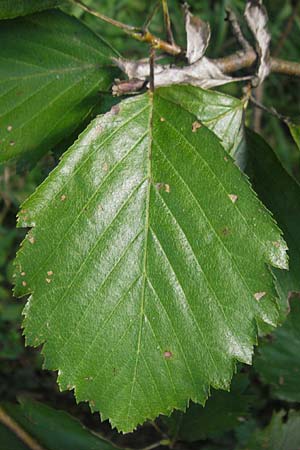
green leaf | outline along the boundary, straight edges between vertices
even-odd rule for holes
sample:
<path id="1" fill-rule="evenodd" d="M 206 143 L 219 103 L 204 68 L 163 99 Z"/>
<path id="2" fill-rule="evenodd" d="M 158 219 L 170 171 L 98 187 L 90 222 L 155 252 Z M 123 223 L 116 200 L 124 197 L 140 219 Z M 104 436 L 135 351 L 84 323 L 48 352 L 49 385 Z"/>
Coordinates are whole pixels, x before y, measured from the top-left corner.
<path id="1" fill-rule="evenodd" d="M 289 123 L 288 122 L 288 126 L 291 134 L 299 150 L 300 150 L 300 126 L 299 124 Z"/>
<path id="2" fill-rule="evenodd" d="M 115 450 L 114 446 L 108 442 L 92 433 L 87 429 L 78 421 L 64 411 L 56 410 L 45 405 L 25 398 L 21 398 L 18 405 L 6 403 L 2 405 L 2 411 L 0 411 L 0 422 L 3 415 L 3 410 L 6 417 L 11 419 L 32 439 L 43 448 L 50 450 Z M 5 427 L 5 419 L 4 425 L 0 423 L 0 450 L 21 450 L 29 448 L 16 438 L 12 430 Z"/>
<path id="3" fill-rule="evenodd" d="M 18 439 L 16 435 L 3 425 L 2 425 L 0 421 L 0 450 L 29 450 L 29 448 Z"/>
<path id="4" fill-rule="evenodd" d="M 45 367 L 58 370 L 61 389 L 75 389 L 77 400 L 89 400 L 92 410 L 100 410 L 103 419 L 110 418 L 112 424 L 124 431 L 130 431 L 140 423 L 159 414 L 168 414 L 175 408 L 185 410 L 189 399 L 203 404 L 209 394 L 209 387 L 228 389 L 237 360 L 251 364 L 252 351 L 257 339 L 257 326 L 269 328 L 277 323 L 278 315 L 273 277 L 267 266 L 286 267 L 285 244 L 275 223 L 251 190 L 246 179 L 212 133 L 205 126 L 195 127 L 196 118 L 175 102 L 181 86 L 170 89 L 159 89 L 153 96 L 149 93 L 121 102 L 105 115 L 94 120 L 64 156 L 60 164 L 23 206 L 19 216 L 19 227 L 33 227 L 24 241 L 16 262 L 16 295 L 32 294 L 26 308 L 24 325 L 28 344 L 36 346 L 44 343 Z"/>
<path id="5" fill-rule="evenodd" d="M 1 122 L 0 135 L 0 162 L 19 157 L 23 157 L 37 159 L 64 138 L 71 134 L 89 114 L 93 108 L 100 100 L 100 92 L 108 89 L 116 73 L 111 66 L 110 56 L 113 52 L 102 40 L 77 20 L 59 11 L 50 11 L 18 19 L 1 22 L 0 33 L 1 46 L 0 51 L 0 118 Z"/>
<path id="6" fill-rule="evenodd" d="M 263 139 L 258 135 L 247 129 L 246 138 L 249 157 L 249 171 L 254 187 L 260 198 L 264 203 L 274 214 L 276 220 L 283 231 L 289 250 L 289 271 L 281 271 L 273 269 L 277 282 L 277 287 L 280 294 L 281 303 L 282 319 L 285 317 L 287 310 L 287 298 L 294 292 L 300 292 L 300 236 L 299 232 L 300 214 L 300 186 L 284 169 L 273 151 Z"/>
<path id="7" fill-rule="evenodd" d="M 234 428 L 242 420 L 248 415 L 249 407 L 252 397 L 246 393 L 248 382 L 247 376 L 239 373 L 233 380 L 230 392 L 218 391 L 213 391 L 211 396 L 206 403 L 205 407 L 192 403 L 185 413 L 176 411 L 169 417 L 162 420 L 168 425 L 168 435 L 182 441 L 190 442 L 207 439 L 209 437 L 217 436 Z"/>
<path id="8" fill-rule="evenodd" d="M 166 88 L 166 92 L 172 90 L 172 95 L 177 104 L 192 114 L 219 137 L 224 148 L 230 153 L 232 157 L 235 157 L 238 148 L 242 141 L 244 128 L 243 124 L 244 108 L 244 103 L 238 99 L 222 93 L 203 89 L 196 89 L 189 85 L 180 87 L 182 88 L 174 92 L 171 88 Z"/>
<path id="9" fill-rule="evenodd" d="M 274 414 L 270 423 L 265 429 L 257 431 L 253 434 L 251 439 L 245 450 L 296 450 L 300 448 L 300 416 L 299 412 L 293 411 L 289 412 L 287 421 L 285 418 L 286 414 L 284 410 Z"/>
<path id="10" fill-rule="evenodd" d="M 62 3 L 62 0 L 0 0 L 0 19 L 9 19 L 25 15 L 55 7 Z"/>
<path id="11" fill-rule="evenodd" d="M 295 402 L 300 402 L 300 356 L 299 352 L 300 344 L 300 302 L 299 298 L 290 299 L 291 310 L 283 326 L 277 329 L 271 337 L 271 341 L 262 341 L 255 359 L 255 367 L 261 378 L 264 383 L 271 385 L 271 391 L 273 396 L 280 399 Z"/>

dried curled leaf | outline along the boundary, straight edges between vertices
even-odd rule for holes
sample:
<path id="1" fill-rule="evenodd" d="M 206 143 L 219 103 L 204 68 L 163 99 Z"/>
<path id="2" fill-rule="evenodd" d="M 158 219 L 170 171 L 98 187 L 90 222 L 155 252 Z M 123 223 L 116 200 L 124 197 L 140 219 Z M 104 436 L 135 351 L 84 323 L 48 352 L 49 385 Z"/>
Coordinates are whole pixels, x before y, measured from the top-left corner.
<path id="1" fill-rule="evenodd" d="M 264 80 L 270 73 L 270 56 L 269 47 L 271 38 L 270 34 L 267 29 L 268 17 L 267 12 L 261 0 L 251 0 L 247 2 L 245 10 L 245 17 L 249 27 L 253 34 L 256 40 L 257 47 L 257 51 L 259 56 L 259 65 L 257 73 L 257 78 L 258 84 L 261 84 Z"/>
<path id="2" fill-rule="evenodd" d="M 184 4 L 185 14 L 185 25 L 187 37 L 187 47 L 186 56 L 190 65 L 194 63 L 203 57 L 208 46 L 210 40 L 211 34 L 210 25 L 206 22 L 195 16 L 191 14 L 187 3 Z"/>
<path id="3" fill-rule="evenodd" d="M 203 57 L 193 64 L 181 67 L 157 64 L 154 65 L 154 73 L 155 87 L 163 87 L 178 84 L 188 84 L 194 86 L 208 89 L 214 87 L 222 85 L 235 81 L 241 81 L 250 78 L 248 77 L 241 77 L 235 78 L 225 75 L 215 63 L 206 57 Z M 114 60 L 118 67 L 131 79 L 146 80 L 150 75 L 150 64 L 144 60 L 136 61 L 127 60 L 119 58 Z"/>
<path id="4" fill-rule="evenodd" d="M 185 23 L 187 38 L 187 47 L 186 56 L 188 61 L 188 65 L 181 67 L 175 66 L 171 64 L 167 65 L 157 64 L 154 65 L 154 81 L 155 87 L 164 87 L 176 84 L 186 84 L 207 89 L 229 83 L 235 81 L 240 81 L 249 79 L 249 77 L 240 77 L 234 78 L 223 73 L 219 66 L 212 60 L 203 56 L 206 50 L 210 40 L 210 28 L 209 24 L 194 16 L 190 12 L 186 3 L 185 6 Z M 135 80 L 136 87 L 136 80 L 147 80 L 150 75 L 150 64 L 146 59 L 135 61 L 127 60 L 120 58 L 113 58 L 113 60 L 120 69 L 128 76 L 129 80 Z M 114 90 L 117 96 L 122 94 L 118 86 Z"/>

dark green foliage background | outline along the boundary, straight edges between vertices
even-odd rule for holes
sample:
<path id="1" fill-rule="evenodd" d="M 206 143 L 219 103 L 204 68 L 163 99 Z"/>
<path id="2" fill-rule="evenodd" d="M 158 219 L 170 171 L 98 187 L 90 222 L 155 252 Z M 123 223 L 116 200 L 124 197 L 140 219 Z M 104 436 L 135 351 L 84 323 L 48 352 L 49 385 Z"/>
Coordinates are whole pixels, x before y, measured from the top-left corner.
<path id="1" fill-rule="evenodd" d="M 38 352 L 25 348 L 20 329 L 23 301 L 14 299 L 11 294 L 12 280 L 12 262 L 17 248 L 25 233 L 15 228 L 15 219 L 19 206 L 34 190 L 56 165 L 60 154 L 68 147 L 69 142 L 63 142 L 49 153 L 30 171 L 21 164 L 0 167 L 0 283 L 0 401 L 15 401 L 22 393 L 31 394 L 37 399 L 57 408 L 65 410 L 76 416 L 91 428 L 104 434 L 118 444 L 142 448 L 162 438 L 158 430 L 169 431 L 176 439 L 186 435 L 181 425 L 176 428 L 176 415 L 169 422 L 159 419 L 157 425 L 147 424 L 132 435 L 122 436 L 111 430 L 107 423 L 99 424 L 99 417 L 90 413 L 86 405 L 76 405 L 71 393 L 58 393 L 55 374 L 42 370 L 42 359 Z M 284 450 L 295 450 L 299 444 L 298 428 L 299 418 L 295 412 L 290 412 L 291 420 L 288 425 L 282 425 L 282 419 L 286 420 L 288 411 L 300 409 L 300 403 L 274 395 L 274 385 L 267 385 L 267 377 L 262 382 L 256 370 L 260 365 L 259 358 L 255 368 L 239 367 L 247 381 L 243 386 L 238 388 L 238 394 L 242 407 L 233 402 L 233 411 L 226 410 L 227 400 L 222 393 L 213 393 L 208 407 L 212 411 L 220 411 L 220 426 L 216 425 L 216 432 L 212 433 L 210 427 L 204 428 L 210 421 L 205 415 L 205 408 L 200 407 L 199 420 L 196 412 L 196 426 L 200 427 L 203 419 L 203 429 L 197 433 L 197 444 L 185 444 L 191 448 L 212 450 L 217 449 L 271 448 L 277 450 L 272 445 L 284 438 L 284 433 L 295 433 L 295 438 L 291 445 L 287 442 Z M 222 56 L 238 49 L 228 25 L 224 20 L 226 6 L 233 6 L 241 15 L 245 1 L 234 0 L 230 2 L 225 0 L 200 2 L 196 0 L 189 0 L 194 11 L 210 22 L 212 29 L 212 39 L 208 52 L 213 57 Z M 296 179 L 300 180 L 299 151 L 291 137 L 287 128 L 274 117 L 263 115 L 259 122 L 259 131 L 272 146 L 283 165 Z M 283 114 L 299 120 L 300 102 L 299 80 L 273 75 L 265 83 L 262 101 L 267 106 L 273 106 Z M 84 0 L 87 4 L 107 15 L 123 22 L 140 26 L 154 6 L 155 1 L 134 0 Z M 65 10 L 72 13 L 105 38 L 123 55 L 130 57 L 147 57 L 147 47 L 133 40 L 114 28 L 87 15 L 77 8 L 65 6 Z M 276 51 L 277 45 L 292 10 L 293 1 L 268 0 L 264 2 L 269 13 L 272 38 L 272 50 Z M 300 48 L 299 40 L 300 18 L 298 13 L 290 34 L 278 56 L 291 60 L 299 60 Z M 177 41 L 184 45 L 184 33 L 182 12 L 178 1 L 170 1 L 170 7 Z M 156 17 L 151 28 L 154 33 L 163 35 L 163 22 L 161 17 Z M 234 96 L 241 96 L 241 89 L 238 84 L 232 84 L 221 89 Z M 252 108 L 247 111 L 246 123 L 251 128 L 257 120 L 256 112 Z M 109 98 L 101 106 L 102 110 L 108 110 L 112 103 Z M 272 338 L 265 338 L 264 347 L 271 344 Z M 274 440 L 274 432 L 281 433 L 279 438 Z M 191 414 L 195 420 L 194 409 Z M 280 379 L 279 384 L 285 381 Z"/>

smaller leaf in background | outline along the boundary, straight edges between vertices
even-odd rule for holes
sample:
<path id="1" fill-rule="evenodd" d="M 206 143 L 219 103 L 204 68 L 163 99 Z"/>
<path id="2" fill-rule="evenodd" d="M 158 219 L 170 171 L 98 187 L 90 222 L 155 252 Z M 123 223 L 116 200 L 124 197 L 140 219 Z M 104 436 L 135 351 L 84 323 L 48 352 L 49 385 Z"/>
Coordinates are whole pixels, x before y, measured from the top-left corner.
<path id="1" fill-rule="evenodd" d="M 15 17 L 22 16 L 36 12 L 56 7 L 63 3 L 63 0 L 4 0 L 0 0 L 0 19 L 10 19 Z"/>
<path id="2" fill-rule="evenodd" d="M 288 126 L 291 134 L 299 150 L 300 150 L 300 124 L 289 123 Z"/>
<path id="3" fill-rule="evenodd" d="M 21 442 L 15 434 L 7 428 L 0 422 L 0 450 L 29 450 L 29 448 L 25 444 Z"/>
<path id="4" fill-rule="evenodd" d="M 262 381 L 266 384 L 271 385 L 271 395 L 285 401 L 300 402 L 300 304 L 300 300 L 298 296 L 290 300 L 291 310 L 283 326 L 274 331 L 271 338 L 271 341 L 267 340 L 262 341 L 254 360 L 254 366 Z"/>
<path id="5" fill-rule="evenodd" d="M 300 447 L 300 413 L 295 411 L 290 411 L 286 420 L 286 411 L 281 411 L 274 414 L 270 423 L 267 427 L 262 430 L 258 430 L 254 432 L 247 446 L 242 448 L 244 450 L 298 450 Z"/>
<path id="6" fill-rule="evenodd" d="M 85 428 L 79 421 L 63 411 L 56 410 L 45 405 L 25 398 L 20 398 L 19 405 L 7 403 L 4 403 L 0 408 L 0 450 L 21 450 L 29 448 L 16 438 L 13 431 L 6 426 L 9 419 L 15 422 L 39 447 L 29 447 L 51 450 L 116 450 L 112 444 Z"/>
<path id="7" fill-rule="evenodd" d="M 232 157 L 236 158 L 238 148 L 242 141 L 244 132 L 243 124 L 244 108 L 244 104 L 241 100 L 219 92 L 206 90 L 186 85 L 177 90 L 170 88 L 165 88 L 164 93 L 172 92 L 172 96 L 178 105 L 192 114 L 194 114 L 201 123 L 212 131 L 220 140 L 223 146 Z M 243 163 L 239 155 L 239 162 Z"/>
<path id="8" fill-rule="evenodd" d="M 247 147 L 249 160 L 247 170 L 256 191 L 260 198 L 270 211 L 274 214 L 275 218 L 283 232 L 289 248 L 289 271 L 280 271 L 276 269 L 272 269 L 277 281 L 276 283 L 280 296 L 282 321 L 287 313 L 287 299 L 292 292 L 300 292 L 300 235 L 299 231 L 300 215 L 300 185 L 285 171 L 277 157 L 269 145 L 258 135 L 247 129 L 246 136 Z"/>
<path id="9" fill-rule="evenodd" d="M 0 117 L 1 121 L 0 134 L 0 162 L 22 157 L 37 160 L 41 156 L 75 131 L 101 100 L 100 92 L 108 90 L 117 72 L 112 66 L 111 58 L 112 51 L 100 37 L 96 35 L 76 19 L 61 12 L 52 10 L 12 20 L 2 21 L 0 29 L 1 46 L 0 51 Z"/>
<path id="10" fill-rule="evenodd" d="M 254 398 L 246 392 L 249 384 L 247 375 L 243 374 L 238 374 L 233 379 L 230 392 L 212 390 L 212 396 L 207 400 L 205 407 L 191 402 L 191 404 L 185 413 L 176 410 L 170 417 L 162 417 L 161 419 L 168 429 L 168 435 L 181 441 L 192 442 L 206 439 L 209 437 L 218 436 L 225 432 L 232 430 L 238 424 L 248 416 L 249 407 Z"/>

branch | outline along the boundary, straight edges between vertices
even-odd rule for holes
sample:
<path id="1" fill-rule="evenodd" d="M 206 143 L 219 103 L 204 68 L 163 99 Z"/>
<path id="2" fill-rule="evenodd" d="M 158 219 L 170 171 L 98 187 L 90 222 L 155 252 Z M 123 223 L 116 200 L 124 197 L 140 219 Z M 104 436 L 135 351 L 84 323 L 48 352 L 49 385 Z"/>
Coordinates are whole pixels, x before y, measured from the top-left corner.
<path id="1" fill-rule="evenodd" d="M 234 12 L 229 8 L 226 9 L 227 16 L 225 20 L 229 21 L 231 25 L 233 33 L 236 37 L 237 41 L 245 51 L 251 50 L 253 48 L 252 47 L 246 39 L 243 34 L 237 18 Z"/>
<path id="2" fill-rule="evenodd" d="M 175 44 L 175 42 L 172 30 L 171 23 L 168 6 L 167 0 L 161 0 L 162 2 L 162 4 L 164 19 L 167 35 L 167 41 L 173 45 Z"/>
<path id="3" fill-rule="evenodd" d="M 273 107 L 269 108 L 264 105 L 252 96 L 250 96 L 250 102 L 257 108 L 258 108 L 263 111 L 268 113 L 273 116 L 285 123 L 286 125 L 290 123 L 291 121 L 292 120 L 288 117 L 281 114 Z"/>
<path id="4" fill-rule="evenodd" d="M 184 55 L 184 51 L 181 47 L 174 43 L 170 43 L 155 36 L 146 29 L 139 28 L 125 24 L 110 18 L 92 9 L 84 4 L 79 0 L 67 0 L 76 5 L 88 13 L 122 30 L 127 34 L 137 40 L 150 44 L 151 47 L 162 51 L 173 56 Z M 247 50 L 240 51 L 222 58 L 211 59 L 210 61 L 218 66 L 221 71 L 226 74 L 230 74 L 242 69 L 251 68 L 257 60 L 257 54 L 251 47 Z M 270 63 L 271 65 L 271 72 L 293 76 L 300 77 L 300 63 L 285 60 L 271 57 Z"/>
<path id="5" fill-rule="evenodd" d="M 224 73 L 232 73 L 242 69 L 249 68 L 253 66 L 257 59 L 257 55 L 255 51 L 251 49 L 245 52 L 241 51 L 235 53 L 222 58 L 218 58 L 213 60 Z M 300 77 L 300 63 L 285 60 L 271 57 L 271 72 L 276 73 Z"/>
<path id="6" fill-rule="evenodd" d="M 183 49 L 176 44 L 167 42 L 153 35 L 149 30 L 128 25 L 115 20 L 108 17 L 91 8 L 84 4 L 79 0 L 67 0 L 71 3 L 79 7 L 86 12 L 94 16 L 111 25 L 123 30 L 127 34 L 135 39 L 149 44 L 155 49 L 160 50 L 173 56 L 176 56 L 183 53 Z"/>

